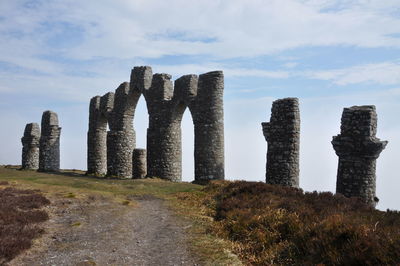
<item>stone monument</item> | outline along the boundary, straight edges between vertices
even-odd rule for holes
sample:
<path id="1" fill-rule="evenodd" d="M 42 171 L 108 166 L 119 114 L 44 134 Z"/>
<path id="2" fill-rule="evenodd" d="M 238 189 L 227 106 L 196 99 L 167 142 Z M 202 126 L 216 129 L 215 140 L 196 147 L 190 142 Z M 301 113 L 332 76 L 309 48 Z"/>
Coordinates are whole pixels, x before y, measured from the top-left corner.
<path id="1" fill-rule="evenodd" d="M 297 187 L 299 186 L 299 160 L 300 138 L 300 120 L 299 103 L 297 98 L 285 98 L 274 101 L 272 106 L 270 122 L 266 122 L 262 123 L 263 134 L 268 144 L 266 170 L 266 183 L 286 186 Z"/>
<path id="2" fill-rule="evenodd" d="M 341 133 L 333 137 L 332 144 L 335 151 L 339 159 L 339 163 L 338 167 L 336 192 L 342 194 L 347 197 L 358 197 L 374 207 L 378 200 L 376 197 L 376 161 L 382 151 L 387 145 L 388 141 L 382 141 L 376 137 L 377 127 L 377 116 L 375 106 L 369 106 L 355 106 L 348 108 L 344 108 L 341 120 Z"/>

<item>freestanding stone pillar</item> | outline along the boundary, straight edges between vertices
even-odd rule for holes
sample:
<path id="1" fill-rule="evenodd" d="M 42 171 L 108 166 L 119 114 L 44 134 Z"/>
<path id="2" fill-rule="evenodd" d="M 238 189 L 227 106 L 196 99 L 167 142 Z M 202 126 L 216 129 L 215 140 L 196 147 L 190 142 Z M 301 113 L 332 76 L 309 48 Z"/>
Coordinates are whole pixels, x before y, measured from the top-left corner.
<path id="1" fill-rule="evenodd" d="M 39 167 L 39 151 L 40 133 L 40 129 L 38 123 L 31 123 L 26 125 L 24 132 L 24 135 L 21 140 L 23 146 L 22 153 L 22 169 L 26 169 L 37 170 Z"/>
<path id="2" fill-rule="evenodd" d="M 222 71 L 214 71 L 200 75 L 198 81 L 197 95 L 194 101 L 193 113 L 195 148 L 194 146 L 195 177 L 195 181 L 202 182 L 212 180 L 223 180 L 225 175 L 224 170 L 224 122 L 223 103 L 224 81 L 224 76 Z"/>
<path id="3" fill-rule="evenodd" d="M 299 160 L 300 138 L 300 120 L 299 103 L 297 98 L 285 98 L 274 101 L 272 106 L 270 122 L 266 122 L 262 123 L 264 137 L 268 143 L 266 171 L 266 183 L 286 186 L 297 187 L 299 186 Z"/>
<path id="4" fill-rule="evenodd" d="M 146 177 L 147 173 L 147 161 L 146 157 L 147 157 L 146 149 L 134 149 L 133 152 L 133 156 L 132 160 L 133 164 L 132 169 L 132 178 L 137 179 L 141 179 Z"/>
<path id="5" fill-rule="evenodd" d="M 60 167 L 60 139 L 61 127 L 59 127 L 59 123 L 57 113 L 50 111 L 45 111 L 42 116 L 41 126 L 42 132 L 40 140 L 39 165 L 39 171 L 59 171 Z"/>
<path id="6" fill-rule="evenodd" d="M 388 142 L 376 138 L 377 126 L 377 116 L 375 106 L 355 106 L 348 108 L 344 108 L 341 120 L 341 134 L 333 137 L 332 144 L 337 156 L 339 156 L 339 163 L 338 167 L 336 193 L 340 193 L 347 197 L 358 197 L 370 205 L 375 206 L 378 200 L 376 197 L 376 161 L 382 151 L 386 146 Z"/>

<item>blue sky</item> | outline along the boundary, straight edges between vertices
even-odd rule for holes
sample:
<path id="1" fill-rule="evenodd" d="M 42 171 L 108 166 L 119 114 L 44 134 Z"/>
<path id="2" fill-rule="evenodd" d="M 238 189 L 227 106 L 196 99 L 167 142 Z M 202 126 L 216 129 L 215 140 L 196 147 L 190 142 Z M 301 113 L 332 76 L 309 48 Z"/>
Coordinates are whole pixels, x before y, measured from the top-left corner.
<path id="1" fill-rule="evenodd" d="M 62 128 L 61 155 L 63 168 L 86 169 L 86 139 L 89 101 L 91 97 L 115 90 L 120 83 L 129 79 L 132 66 L 151 65 L 154 72 L 172 73 L 173 79 L 188 73 L 198 74 L 219 69 L 225 72 L 225 118 L 226 172 L 229 179 L 264 180 L 266 144 L 262 134 L 260 123 L 269 119 L 272 100 L 290 96 L 299 97 L 301 106 L 301 168 L 300 185 L 306 191 L 335 191 L 337 158 L 330 143 L 332 136 L 339 134 L 341 112 L 345 106 L 376 104 L 378 115 L 378 137 L 389 142 L 378 161 L 377 174 L 377 194 L 380 199 L 379 208 L 400 209 L 399 187 L 400 123 L 400 2 L 396 0 L 206 0 L 199 1 L 185 0 L 156 1 L 152 0 L 32 0 L 1 0 L 0 5 L 0 120 L 3 127 L 0 133 L 0 164 L 19 164 L 21 155 L 21 137 L 26 123 L 39 122 L 43 111 L 49 109 L 58 112 Z M 183 174 L 186 181 L 193 180 L 193 127 L 189 113 L 185 113 L 183 124 Z M 144 100 L 140 99 L 135 118 L 138 147 L 145 147 L 145 133 L 148 121 Z"/>

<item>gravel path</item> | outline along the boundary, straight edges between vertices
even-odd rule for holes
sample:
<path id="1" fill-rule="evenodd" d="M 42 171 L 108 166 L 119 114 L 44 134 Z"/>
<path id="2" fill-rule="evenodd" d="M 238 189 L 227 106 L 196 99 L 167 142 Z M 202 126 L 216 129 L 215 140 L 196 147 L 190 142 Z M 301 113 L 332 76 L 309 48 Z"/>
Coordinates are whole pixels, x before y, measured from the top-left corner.
<path id="1" fill-rule="evenodd" d="M 10 266 L 19 265 L 164 265 L 199 265 L 188 250 L 185 228 L 190 226 L 175 216 L 164 204 L 162 200 L 151 197 L 143 197 L 133 199 L 139 204 L 135 207 L 122 205 L 103 198 L 92 198 L 90 200 L 66 199 L 57 200 L 48 208 L 51 218 L 45 225 L 47 233 L 37 241 L 32 249 L 18 257 L 9 263 Z"/>

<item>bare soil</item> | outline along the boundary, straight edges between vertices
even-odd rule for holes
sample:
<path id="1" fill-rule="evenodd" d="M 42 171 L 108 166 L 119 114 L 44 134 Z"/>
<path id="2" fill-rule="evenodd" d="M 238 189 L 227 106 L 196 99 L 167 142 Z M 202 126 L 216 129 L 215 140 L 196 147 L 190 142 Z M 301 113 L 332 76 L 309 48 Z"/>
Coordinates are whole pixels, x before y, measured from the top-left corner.
<path id="1" fill-rule="evenodd" d="M 151 196 L 146 196 L 133 198 L 134 202 L 128 205 L 100 196 L 90 196 L 83 199 L 59 197 L 50 198 L 52 204 L 44 209 L 50 214 L 50 219 L 44 225 L 46 232 L 40 239 L 36 239 L 32 248 L 7 264 L 11 266 L 22 265 L 199 265 L 194 255 L 190 253 L 186 231 L 190 224 L 176 216 L 172 212 L 163 201 Z"/>

